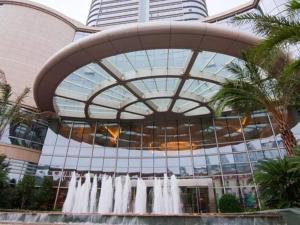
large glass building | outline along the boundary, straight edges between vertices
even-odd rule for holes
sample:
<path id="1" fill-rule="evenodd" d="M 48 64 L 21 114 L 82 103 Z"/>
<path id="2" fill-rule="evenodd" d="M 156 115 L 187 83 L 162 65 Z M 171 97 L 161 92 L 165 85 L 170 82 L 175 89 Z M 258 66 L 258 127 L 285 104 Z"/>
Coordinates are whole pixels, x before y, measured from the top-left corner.
<path id="1" fill-rule="evenodd" d="M 232 16 L 249 11 L 276 14 L 284 12 L 285 1 L 253 1 L 222 14 L 206 18 L 201 21 L 165 21 L 119 25 L 112 28 L 88 27 L 76 22 L 53 10 L 31 2 L 21 0 L 13 1 L 0 0 L 0 47 L 1 69 L 5 72 L 7 80 L 12 86 L 16 93 L 26 86 L 34 88 L 32 94 L 26 101 L 24 107 L 29 112 L 38 109 L 43 112 L 43 118 L 29 123 L 21 123 L 15 126 L 8 126 L 1 139 L 0 153 L 6 155 L 11 167 L 10 178 L 12 182 L 17 182 L 26 174 L 34 175 L 38 181 L 45 176 L 53 177 L 55 190 L 54 207 L 60 208 L 64 201 L 72 170 L 77 172 L 78 177 L 88 172 L 99 175 L 99 188 L 102 175 L 120 176 L 128 174 L 133 180 L 139 177 L 147 180 L 148 208 L 150 213 L 152 201 L 154 177 L 162 177 L 166 174 L 175 175 L 179 180 L 184 213 L 218 212 L 218 199 L 225 193 L 231 193 L 237 196 L 245 208 L 260 208 L 260 203 L 256 185 L 250 181 L 258 161 L 268 159 L 283 157 L 286 153 L 276 125 L 272 121 L 272 116 L 264 111 L 257 111 L 246 117 L 241 116 L 229 109 L 225 111 L 221 117 L 215 117 L 208 103 L 213 94 L 217 92 L 225 79 L 234 79 L 234 75 L 230 74 L 225 68 L 232 61 L 243 65 L 243 61 L 239 59 L 241 51 L 245 50 L 259 42 L 261 38 L 251 35 L 251 25 L 236 28 L 229 21 Z M 290 125 L 297 139 L 300 139 L 299 114 L 298 109 L 290 109 Z M 150 10 L 153 3 L 159 1 L 150 1 Z M 92 7 L 97 4 L 93 0 Z"/>
<path id="2" fill-rule="evenodd" d="M 87 22 L 87 26 L 95 26 L 103 28 L 111 27 L 117 25 L 141 22 L 154 21 L 171 21 L 175 20 L 179 21 L 198 20 L 205 18 L 208 14 L 205 0 L 186 0 L 182 1 L 176 0 L 124 0 L 120 1 L 112 0 L 92 0 Z"/>

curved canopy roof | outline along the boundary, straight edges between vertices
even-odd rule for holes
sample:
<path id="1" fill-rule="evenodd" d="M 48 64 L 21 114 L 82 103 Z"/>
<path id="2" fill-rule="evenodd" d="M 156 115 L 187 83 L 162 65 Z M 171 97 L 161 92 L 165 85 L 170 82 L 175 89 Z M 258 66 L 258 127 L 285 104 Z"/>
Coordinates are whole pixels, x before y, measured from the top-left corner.
<path id="1" fill-rule="evenodd" d="M 100 119 L 144 119 L 162 113 L 167 113 L 171 115 L 194 116 L 208 114 L 212 112 L 207 104 L 213 94 L 217 91 L 224 80 L 235 78 L 225 68 L 230 62 L 244 63 L 238 59 L 240 52 L 255 44 L 258 40 L 240 33 L 224 29 L 214 25 L 195 22 L 154 22 L 147 24 L 138 24 L 107 30 L 90 36 L 70 45 L 58 53 L 49 60 L 39 75 L 34 88 L 35 99 L 39 107 L 43 110 L 55 110 L 60 116 Z"/>

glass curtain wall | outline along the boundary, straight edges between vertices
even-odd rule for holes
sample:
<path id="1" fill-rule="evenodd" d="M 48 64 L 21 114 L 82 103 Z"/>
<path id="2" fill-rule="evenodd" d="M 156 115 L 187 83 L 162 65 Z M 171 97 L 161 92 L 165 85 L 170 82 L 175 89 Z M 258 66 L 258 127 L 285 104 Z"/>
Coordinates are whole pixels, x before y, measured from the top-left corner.
<path id="1" fill-rule="evenodd" d="M 250 181 L 257 162 L 264 159 L 282 157 L 285 153 L 282 142 L 277 134 L 276 128 L 270 124 L 271 119 L 265 112 L 257 112 L 248 117 L 241 117 L 229 114 L 220 118 L 204 117 L 197 119 L 151 122 L 124 122 L 120 123 L 112 122 L 87 122 L 63 120 L 59 123 L 49 124 L 53 128 L 48 130 L 39 164 L 38 174 L 53 176 L 57 190 L 57 205 L 59 206 L 63 203 L 71 173 L 75 169 L 80 176 L 88 172 L 99 175 L 104 174 L 116 176 L 129 174 L 134 179 L 141 176 L 146 179 L 153 179 L 153 177 L 161 177 L 166 173 L 170 175 L 174 174 L 181 179 L 211 179 L 214 196 L 216 201 L 225 193 L 232 193 L 238 197 L 245 208 L 254 208 L 258 207 L 256 188 Z M 205 187 L 183 187 L 182 192 L 183 198 L 188 201 L 185 205 L 186 211 L 193 212 L 209 211 L 209 200 L 201 197 L 208 195 L 209 190 Z"/>

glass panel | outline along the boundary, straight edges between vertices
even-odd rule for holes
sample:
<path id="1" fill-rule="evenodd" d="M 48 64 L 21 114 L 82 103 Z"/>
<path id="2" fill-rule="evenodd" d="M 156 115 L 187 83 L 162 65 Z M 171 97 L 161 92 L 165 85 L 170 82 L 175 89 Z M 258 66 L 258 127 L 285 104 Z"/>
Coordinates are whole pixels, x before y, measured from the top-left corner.
<path id="1" fill-rule="evenodd" d="M 156 49 L 154 50 L 147 50 L 147 53 L 149 58 L 150 64 L 152 68 L 167 68 L 168 64 L 168 49 Z"/>
<path id="2" fill-rule="evenodd" d="M 198 108 L 188 112 L 184 113 L 184 115 L 189 116 L 203 115 L 210 114 L 210 110 L 206 107 L 200 107 Z"/>
<path id="3" fill-rule="evenodd" d="M 139 115 L 131 113 L 123 112 L 122 112 L 120 118 L 123 119 L 143 119 L 146 117 Z"/>
<path id="4" fill-rule="evenodd" d="M 88 96 L 97 86 L 98 85 L 104 81 L 114 81 L 114 79 L 108 74 L 98 65 L 94 63 L 91 63 L 77 70 L 72 73 L 66 78 L 61 83 L 56 90 L 56 94 L 58 95 L 70 97 L 72 98 L 77 97 L 82 100 L 86 100 Z"/>
<path id="5" fill-rule="evenodd" d="M 154 174 L 157 176 L 163 176 L 163 174 L 167 172 L 167 159 L 165 158 L 155 158 L 154 163 Z"/>
<path id="6" fill-rule="evenodd" d="M 168 110 L 170 105 L 172 101 L 172 99 L 168 98 L 164 98 L 160 99 L 155 99 L 147 101 L 147 102 L 154 103 L 157 107 L 157 111 L 162 112 L 164 112 Z"/>
<path id="7" fill-rule="evenodd" d="M 132 52 L 124 54 L 127 56 L 127 57 L 129 61 L 134 68 L 134 69 L 138 71 L 139 70 L 147 70 L 151 69 L 151 67 L 147 56 L 146 51 L 135 51 L 137 52 Z"/>
<path id="8" fill-rule="evenodd" d="M 115 119 L 117 115 L 118 111 L 113 109 L 103 107 L 94 105 L 90 105 L 89 109 L 89 113 L 92 118 L 110 119 Z"/>
<path id="9" fill-rule="evenodd" d="M 138 88 L 141 92 L 145 94 L 145 96 L 157 95 L 164 96 L 173 96 L 178 86 L 178 82 L 181 80 L 177 78 L 150 78 L 152 79 L 147 79 L 139 80 L 131 82 L 134 86 Z"/>
<path id="10" fill-rule="evenodd" d="M 93 101 L 93 103 L 105 106 L 108 105 L 115 108 L 120 108 L 121 104 L 125 102 L 132 101 L 136 100 L 136 99 L 125 87 L 121 86 L 116 86 L 114 87 L 109 89 L 99 94 Z"/>
<path id="11" fill-rule="evenodd" d="M 213 58 L 217 53 L 212 52 L 208 52 L 204 51 L 199 53 L 195 62 L 193 66 L 191 71 L 191 75 L 196 76 L 200 73 L 199 72 L 203 71 L 208 64 Z"/>
<path id="12" fill-rule="evenodd" d="M 187 59 L 191 52 L 190 50 L 180 49 L 170 49 L 169 51 L 168 64 L 168 68 L 183 68 L 185 67 L 187 63 Z"/>
<path id="13" fill-rule="evenodd" d="M 133 112 L 137 112 L 144 115 L 148 115 L 153 113 L 153 111 L 147 107 L 144 103 L 139 102 L 134 104 L 133 104 L 129 106 L 126 108 L 125 109 L 126 111 Z"/>
<path id="14" fill-rule="evenodd" d="M 122 54 L 114 56 L 104 59 L 107 60 L 118 70 L 123 74 L 126 76 L 127 75 L 129 75 L 135 73 L 133 66 L 132 66 L 128 60 L 128 59 L 125 54 Z"/>
<path id="15" fill-rule="evenodd" d="M 79 117 L 85 117 L 84 110 L 85 105 L 84 103 L 72 100 L 59 97 L 54 97 L 53 100 L 54 108 L 55 106 L 56 110 L 60 116 Z"/>
<path id="16" fill-rule="evenodd" d="M 207 164 L 208 172 L 209 175 L 215 175 L 220 174 L 221 170 L 220 172 L 219 160 L 218 156 L 206 156 L 206 160 Z"/>
<path id="17" fill-rule="evenodd" d="M 199 106 L 199 103 L 198 103 L 191 101 L 180 99 L 178 101 L 177 99 L 172 110 L 174 112 L 178 113 L 182 113 L 198 106 Z"/>
<path id="18" fill-rule="evenodd" d="M 216 74 L 220 71 L 227 65 L 231 62 L 232 62 L 234 58 L 231 56 L 226 55 L 218 53 L 218 54 L 215 55 L 205 67 L 202 71 L 205 72 L 207 72 L 211 74 Z"/>
<path id="19" fill-rule="evenodd" d="M 188 79 L 185 83 L 182 90 L 181 94 L 187 93 L 191 93 L 199 95 L 204 97 L 207 98 L 213 94 L 210 92 L 217 92 L 215 91 L 219 90 L 219 85 L 205 81 L 193 79 Z"/>

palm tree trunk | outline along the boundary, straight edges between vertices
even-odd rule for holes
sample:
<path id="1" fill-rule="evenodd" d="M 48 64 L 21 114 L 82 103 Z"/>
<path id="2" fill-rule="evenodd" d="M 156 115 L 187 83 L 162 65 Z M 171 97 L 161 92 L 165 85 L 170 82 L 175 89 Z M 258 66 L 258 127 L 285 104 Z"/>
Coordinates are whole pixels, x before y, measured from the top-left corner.
<path id="1" fill-rule="evenodd" d="M 295 147 L 297 146 L 297 142 L 295 137 L 288 125 L 288 124 L 282 121 L 279 124 L 279 131 L 281 135 L 285 148 L 287 152 L 288 156 L 292 156 L 295 155 Z"/>
<path id="2" fill-rule="evenodd" d="M 25 196 L 22 196 L 21 203 L 21 209 L 23 209 L 25 204 L 26 198 L 25 200 Z"/>

